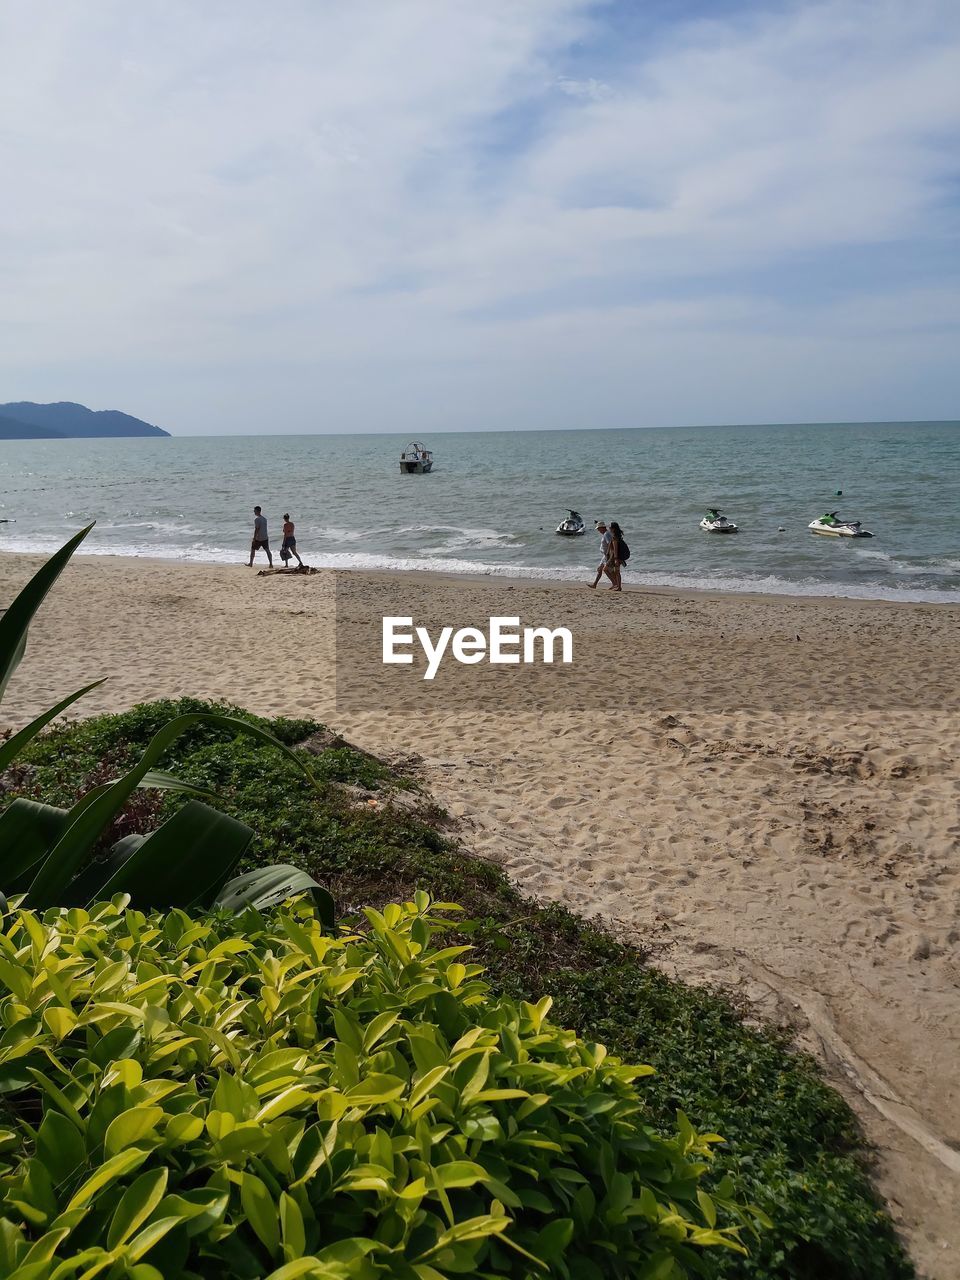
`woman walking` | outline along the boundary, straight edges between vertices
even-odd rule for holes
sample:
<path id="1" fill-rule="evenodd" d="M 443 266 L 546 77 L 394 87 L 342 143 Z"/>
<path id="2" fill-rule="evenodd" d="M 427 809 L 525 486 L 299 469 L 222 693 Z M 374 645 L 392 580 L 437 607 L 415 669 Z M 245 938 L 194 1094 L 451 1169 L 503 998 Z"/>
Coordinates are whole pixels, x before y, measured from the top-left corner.
<path id="1" fill-rule="evenodd" d="M 610 532 L 612 536 L 612 541 L 609 559 L 608 575 L 611 579 L 611 590 L 622 591 L 621 570 L 630 553 L 618 522 L 611 520 L 610 525 Z"/>
<path id="2" fill-rule="evenodd" d="M 598 586 L 600 579 L 606 572 L 609 577 L 610 552 L 612 544 L 612 534 L 608 529 L 605 521 L 599 519 L 595 526 L 596 530 L 601 536 L 600 548 L 601 556 L 601 562 L 598 567 L 594 581 L 589 586 L 594 589 Z"/>

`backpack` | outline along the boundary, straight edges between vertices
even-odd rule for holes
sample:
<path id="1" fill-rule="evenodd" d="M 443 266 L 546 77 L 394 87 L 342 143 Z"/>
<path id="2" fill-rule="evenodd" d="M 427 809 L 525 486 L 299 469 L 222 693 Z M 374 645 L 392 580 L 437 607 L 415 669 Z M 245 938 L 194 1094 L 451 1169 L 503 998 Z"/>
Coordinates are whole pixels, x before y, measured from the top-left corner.
<path id="1" fill-rule="evenodd" d="M 618 540 L 619 550 L 619 561 L 622 563 L 626 563 L 630 557 L 630 549 L 625 541 L 622 537 Z"/>

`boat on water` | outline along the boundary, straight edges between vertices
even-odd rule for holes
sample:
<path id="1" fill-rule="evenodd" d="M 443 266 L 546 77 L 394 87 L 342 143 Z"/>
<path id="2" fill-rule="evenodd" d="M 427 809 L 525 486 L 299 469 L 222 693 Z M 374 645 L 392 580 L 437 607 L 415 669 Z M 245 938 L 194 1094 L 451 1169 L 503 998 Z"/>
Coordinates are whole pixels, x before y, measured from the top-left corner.
<path id="1" fill-rule="evenodd" d="M 585 522 L 578 512 L 570 510 L 567 518 L 560 522 L 556 530 L 556 534 L 564 536 L 579 536 L 584 534 L 586 530 Z"/>
<path id="2" fill-rule="evenodd" d="M 726 534 L 738 532 L 738 525 L 727 517 L 723 515 L 715 508 L 710 508 L 700 522 L 699 527 L 703 530 L 711 533 Z"/>
<path id="3" fill-rule="evenodd" d="M 432 470 L 433 462 L 433 455 L 423 442 L 414 440 L 409 443 L 401 453 L 400 458 L 400 470 L 402 474 L 427 474 Z"/>
<path id="4" fill-rule="evenodd" d="M 808 527 L 813 533 L 836 537 L 870 537 L 874 536 L 871 532 L 863 528 L 860 521 L 842 519 L 837 512 L 829 512 L 810 522 Z"/>

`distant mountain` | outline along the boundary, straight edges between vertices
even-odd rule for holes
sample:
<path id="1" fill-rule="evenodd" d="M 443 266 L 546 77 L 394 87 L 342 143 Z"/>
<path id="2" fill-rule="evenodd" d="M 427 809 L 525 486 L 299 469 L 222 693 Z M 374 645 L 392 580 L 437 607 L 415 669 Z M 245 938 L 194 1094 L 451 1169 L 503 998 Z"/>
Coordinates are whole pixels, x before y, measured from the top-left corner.
<path id="1" fill-rule="evenodd" d="M 165 437 L 171 434 L 128 414 L 115 410 L 93 411 L 82 405 L 70 402 L 61 402 L 53 404 L 38 404 L 30 402 L 13 402 L 0 405 L 0 439 L 124 437 Z"/>
<path id="2" fill-rule="evenodd" d="M 32 425 L 5 415 L 0 415 L 0 440 L 15 439 L 63 438 L 63 433 L 47 428 Z"/>

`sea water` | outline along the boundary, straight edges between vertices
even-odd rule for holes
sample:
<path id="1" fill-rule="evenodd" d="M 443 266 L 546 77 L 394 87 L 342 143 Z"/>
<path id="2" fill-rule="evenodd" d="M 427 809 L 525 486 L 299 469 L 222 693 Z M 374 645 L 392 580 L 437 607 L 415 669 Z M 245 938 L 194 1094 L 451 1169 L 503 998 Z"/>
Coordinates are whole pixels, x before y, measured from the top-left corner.
<path id="1" fill-rule="evenodd" d="M 868 597 L 943 602 L 960 601 L 960 423 L 902 423 L 432 434 L 435 468 L 426 476 L 401 475 L 398 457 L 408 437 L 392 434 L 0 442 L 0 517 L 0 550 L 46 553 L 92 519 L 98 523 L 83 548 L 90 553 L 233 563 L 247 559 L 254 504 L 263 505 L 275 554 L 280 545 L 282 513 L 289 511 L 296 523 L 299 551 L 307 563 L 321 567 L 455 572 L 553 580 L 587 580 L 599 559 L 595 519 L 618 519 L 632 552 L 625 583 L 744 591 Z M 834 508 L 876 533 L 872 540 L 814 537 L 806 527 L 810 520 Z M 711 536 L 697 526 L 709 506 L 717 506 L 741 526 L 737 535 Z M 573 507 L 589 524 L 585 538 L 562 538 L 554 530 Z"/>

